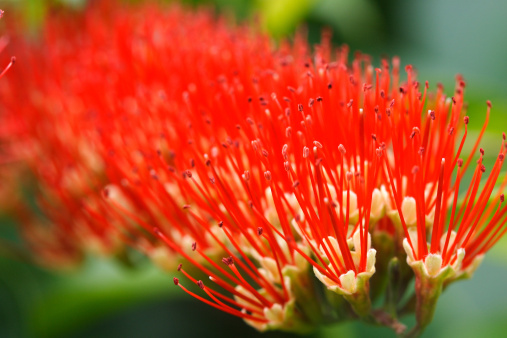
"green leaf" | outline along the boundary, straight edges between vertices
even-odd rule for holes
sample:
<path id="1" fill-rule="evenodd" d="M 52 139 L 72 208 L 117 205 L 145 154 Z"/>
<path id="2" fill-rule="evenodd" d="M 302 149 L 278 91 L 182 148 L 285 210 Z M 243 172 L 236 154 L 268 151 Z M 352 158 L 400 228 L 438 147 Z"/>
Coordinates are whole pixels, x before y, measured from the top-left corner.
<path id="1" fill-rule="evenodd" d="M 45 292 L 33 305 L 29 314 L 30 330 L 33 337 L 61 337 L 119 310 L 143 301 L 157 297 L 169 297 L 176 289 L 172 287 L 170 276 L 153 267 L 146 266 L 136 270 L 127 270 L 120 267 L 117 263 L 103 259 L 89 260 L 82 270 L 75 272 L 71 275 L 61 276 L 50 285 Z"/>

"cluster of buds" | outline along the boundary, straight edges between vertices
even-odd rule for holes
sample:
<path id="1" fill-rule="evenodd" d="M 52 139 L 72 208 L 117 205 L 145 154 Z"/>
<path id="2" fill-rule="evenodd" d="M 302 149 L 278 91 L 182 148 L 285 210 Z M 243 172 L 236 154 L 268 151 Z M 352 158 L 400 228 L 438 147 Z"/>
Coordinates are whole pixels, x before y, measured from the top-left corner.
<path id="1" fill-rule="evenodd" d="M 482 148 L 468 190 L 460 194 L 464 174 L 473 161 L 486 127 L 491 106 L 488 102 L 486 121 L 469 154 L 461 159 L 468 123 L 463 100 L 465 82 L 458 76 L 453 97 L 446 97 L 441 85 L 433 93 L 416 81 L 412 66 L 406 66 L 406 80 L 400 79 L 400 62 L 396 57 L 375 69 L 368 56 L 357 53 L 351 63 L 347 46 L 333 51 L 327 31 L 313 53 L 302 36 L 274 48 L 268 38 L 245 28 L 231 29 L 205 12 L 189 13 L 176 6 L 163 10 L 153 6 L 108 9 L 105 1 L 76 19 L 56 17 L 49 21 L 38 46 L 15 40 L 12 45 L 23 65 L 0 83 L 3 110 L 20 120 L 10 150 L 21 157 L 37 183 L 37 203 L 51 225 L 45 228 L 45 236 L 55 236 L 80 253 L 98 245 L 102 252 L 111 253 L 126 245 L 139 249 L 164 269 L 180 273 L 173 283 L 192 296 L 216 308 L 239 317 L 260 331 L 275 329 L 304 332 L 322 324 L 355 318 L 405 331 L 397 316 L 414 311 L 418 322 L 412 333 L 419 333 L 430 322 L 439 294 L 451 281 L 471 276 L 484 255 L 506 232 L 507 212 L 502 192 L 507 180 L 494 192 L 507 150 L 504 134 L 494 168 L 487 175 Z M 386 305 L 376 309 L 371 305 L 384 294 Z M 31 225 L 27 234 L 40 233 Z M 482 175 L 489 176 L 480 190 Z M 415 277 L 415 291 L 409 288 Z"/>

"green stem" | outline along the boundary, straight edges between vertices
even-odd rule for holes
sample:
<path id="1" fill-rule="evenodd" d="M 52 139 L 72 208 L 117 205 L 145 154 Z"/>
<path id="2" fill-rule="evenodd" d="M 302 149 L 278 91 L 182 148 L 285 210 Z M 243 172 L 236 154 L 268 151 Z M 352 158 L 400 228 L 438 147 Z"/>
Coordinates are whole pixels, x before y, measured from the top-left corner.
<path id="1" fill-rule="evenodd" d="M 360 317 L 365 317 L 369 315 L 371 310 L 371 302 L 369 294 L 369 283 L 368 279 L 357 278 L 357 292 L 353 294 L 349 295 L 345 295 L 344 297 L 349 303 L 352 307 L 355 313 Z"/>
<path id="2" fill-rule="evenodd" d="M 388 313 L 395 318 L 397 317 L 396 311 L 398 299 L 398 291 L 401 287 L 401 283 L 400 266 L 399 261 L 397 257 L 393 257 L 390 261 L 388 265 L 388 285 L 386 291 L 385 304 L 384 306 Z"/>
<path id="3" fill-rule="evenodd" d="M 442 291 L 443 280 L 440 278 L 435 278 L 424 276 L 420 273 L 416 273 L 416 278 L 415 289 L 417 297 L 416 306 L 416 310 L 417 328 L 419 333 L 422 333 L 425 328 L 431 321 L 433 317 L 438 299 Z"/>

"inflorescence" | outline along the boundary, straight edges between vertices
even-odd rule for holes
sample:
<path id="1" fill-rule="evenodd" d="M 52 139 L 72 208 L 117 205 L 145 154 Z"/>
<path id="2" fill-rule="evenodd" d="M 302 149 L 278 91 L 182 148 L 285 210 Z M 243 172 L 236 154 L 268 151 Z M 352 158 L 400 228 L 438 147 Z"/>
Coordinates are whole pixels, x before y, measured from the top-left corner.
<path id="1" fill-rule="evenodd" d="M 2 136 L 7 155 L 16 158 L 16 167 L 37 183 L 33 189 L 39 210 L 34 213 L 28 204 L 10 210 L 20 219 L 20 229 L 41 263 L 55 267 L 75 264 L 89 251 L 116 256 L 128 246 L 141 250 L 156 264 L 177 275 L 173 283 L 192 296 L 216 308 L 239 317 L 260 331 L 271 329 L 305 332 L 322 324 L 354 318 L 391 327 L 401 335 L 405 329 L 397 317 L 414 312 L 418 323 L 411 333 L 418 333 L 430 323 L 440 291 L 454 280 L 471 277 L 488 250 L 506 233 L 507 213 L 503 193 L 507 180 L 501 170 L 507 149 L 505 134 L 499 139 L 496 160 L 489 170 L 483 162 L 485 150 L 478 148 L 489 119 L 491 104 L 487 103 L 484 127 L 467 148 L 468 121 L 464 99 L 465 81 L 458 75 L 453 96 L 447 97 L 441 84 L 432 92 L 428 83 L 420 84 L 411 65 L 400 77 L 400 61 L 396 58 L 374 67 L 370 57 L 357 52 L 350 62 L 347 46 L 333 50 L 327 31 L 312 52 L 302 35 L 274 47 L 267 37 L 244 27 L 231 28 L 205 11 L 190 13 L 177 6 L 162 10 L 152 5 L 111 10 L 105 1 L 81 15 L 57 15 L 47 22 L 37 43 L 15 36 L 8 46 L 21 62 L 0 80 L 2 120 L 10 123 L 9 137 Z"/>

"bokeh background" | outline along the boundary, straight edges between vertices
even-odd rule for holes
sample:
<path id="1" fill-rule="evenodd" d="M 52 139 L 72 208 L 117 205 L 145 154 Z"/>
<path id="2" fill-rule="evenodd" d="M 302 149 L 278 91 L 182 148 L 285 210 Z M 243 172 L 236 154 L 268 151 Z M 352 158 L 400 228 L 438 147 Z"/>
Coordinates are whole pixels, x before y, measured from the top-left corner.
<path id="1" fill-rule="evenodd" d="M 392 0 L 188 0 L 183 2 L 190 6 L 207 6 L 234 22 L 245 22 L 260 26 L 276 40 L 290 37 L 296 29 L 307 29 L 310 41 L 317 42 L 323 27 L 331 28 L 335 45 L 346 43 L 354 50 L 361 50 L 379 60 L 381 56 L 400 56 L 404 64 L 411 63 L 417 70 L 420 81 L 428 80 L 432 89 L 440 82 L 452 93 L 455 74 L 463 74 L 467 82 L 466 96 L 469 106 L 470 125 L 476 134 L 483 122 L 487 99 L 493 102 L 492 118 L 483 144 L 485 149 L 497 146 L 501 132 L 507 129 L 507 22 L 507 2 L 499 0 L 428 0 L 422 1 Z M 142 262 L 142 257 L 132 257 L 141 261 L 136 270 L 115 261 L 90 257 L 79 270 L 65 273 L 50 272 L 25 264 L 23 260 L 4 257 L 0 241 L 0 337 L 256 337 L 260 335 L 239 320 L 193 300 L 172 284 L 172 277 Z M 456 283 L 442 295 L 432 324 L 422 337 L 503 337 L 507 331 L 507 238 L 490 252 L 472 280 Z M 50 5 L 77 11 L 82 10 L 87 0 L 0 0 L 0 8 L 20 14 L 28 34 L 36 34 Z M 394 336 L 389 330 L 370 327 L 359 323 L 346 323 L 316 331 L 313 337 L 335 337 Z M 16 239 L 8 219 L 1 218 L 0 238 Z M 289 335 L 273 332 L 262 337 L 284 337 Z"/>

